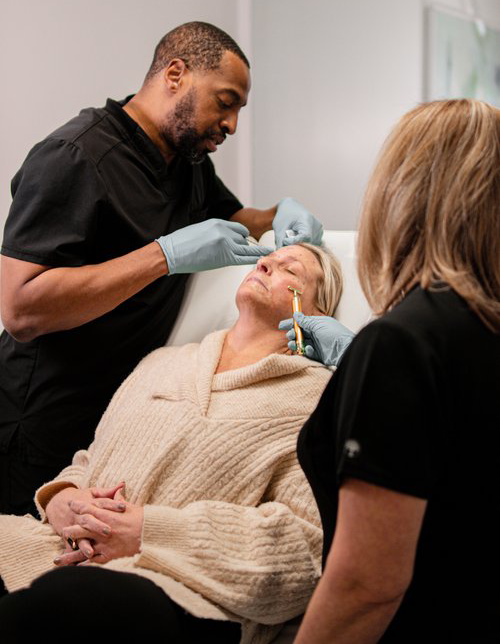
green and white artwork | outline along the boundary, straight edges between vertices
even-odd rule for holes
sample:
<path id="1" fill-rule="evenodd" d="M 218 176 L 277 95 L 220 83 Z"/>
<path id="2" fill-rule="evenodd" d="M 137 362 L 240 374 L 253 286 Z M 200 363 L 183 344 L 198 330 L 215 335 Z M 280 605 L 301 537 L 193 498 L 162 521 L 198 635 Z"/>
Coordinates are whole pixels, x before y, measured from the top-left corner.
<path id="1" fill-rule="evenodd" d="M 476 98 L 500 107 L 500 33 L 485 25 L 480 21 L 457 16 L 434 7 L 429 7 L 427 18 L 427 66 L 426 99 L 430 100 L 446 98 Z"/>

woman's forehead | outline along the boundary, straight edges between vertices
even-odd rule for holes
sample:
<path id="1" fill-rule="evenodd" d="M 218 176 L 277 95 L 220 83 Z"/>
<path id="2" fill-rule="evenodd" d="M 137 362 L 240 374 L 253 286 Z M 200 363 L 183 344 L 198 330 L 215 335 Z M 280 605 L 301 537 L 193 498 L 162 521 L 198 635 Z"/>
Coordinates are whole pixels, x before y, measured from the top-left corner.
<path id="1" fill-rule="evenodd" d="M 321 265 L 314 253 L 303 247 L 295 245 L 291 245 L 275 250 L 270 256 L 283 261 L 296 261 L 302 264 L 308 272 L 319 272 L 321 275 Z"/>

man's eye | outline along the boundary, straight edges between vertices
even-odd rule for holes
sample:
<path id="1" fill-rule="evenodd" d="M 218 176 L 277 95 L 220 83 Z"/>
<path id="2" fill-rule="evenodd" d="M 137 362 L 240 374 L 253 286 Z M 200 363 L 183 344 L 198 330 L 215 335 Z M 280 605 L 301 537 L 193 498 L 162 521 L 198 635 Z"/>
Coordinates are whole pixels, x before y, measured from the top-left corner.
<path id="1" fill-rule="evenodd" d="M 294 271 L 288 268 L 289 269 L 286 269 L 288 272 L 295 276 L 296 274 Z"/>
<path id="2" fill-rule="evenodd" d="M 226 109 L 230 109 L 231 107 L 231 105 L 225 102 L 220 99 L 218 99 L 219 104 L 221 108 Z"/>

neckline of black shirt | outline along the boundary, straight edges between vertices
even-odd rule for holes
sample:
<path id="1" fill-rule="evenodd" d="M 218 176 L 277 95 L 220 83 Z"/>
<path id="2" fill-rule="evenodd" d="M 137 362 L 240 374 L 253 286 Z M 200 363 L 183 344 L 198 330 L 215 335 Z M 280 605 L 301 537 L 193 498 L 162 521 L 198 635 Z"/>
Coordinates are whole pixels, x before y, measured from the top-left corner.
<path id="1" fill-rule="evenodd" d="M 140 126 L 123 108 L 126 103 L 133 98 L 134 94 L 130 94 L 125 99 L 118 101 L 108 98 L 104 108 L 118 123 L 123 129 L 127 136 L 131 138 L 143 154 L 147 157 L 153 168 L 162 178 L 166 179 L 174 172 L 181 161 L 180 156 L 175 156 L 171 162 L 167 163 L 158 148 L 146 133 Z"/>

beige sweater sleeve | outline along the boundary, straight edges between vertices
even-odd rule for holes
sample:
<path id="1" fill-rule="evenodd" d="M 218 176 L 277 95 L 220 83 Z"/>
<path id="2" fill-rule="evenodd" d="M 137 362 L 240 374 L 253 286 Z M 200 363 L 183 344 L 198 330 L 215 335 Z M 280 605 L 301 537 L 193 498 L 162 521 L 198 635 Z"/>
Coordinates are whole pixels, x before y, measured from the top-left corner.
<path id="1" fill-rule="evenodd" d="M 308 485 L 295 459 L 283 468 L 269 495 L 276 497 L 255 507 L 247 507 L 219 501 L 197 501 L 179 510 L 163 506 L 145 505 L 141 553 L 136 556 L 135 564 L 172 577 L 229 611 L 250 620 L 264 624 L 279 624 L 303 612 L 319 577 L 322 537 L 316 506 Z"/>

